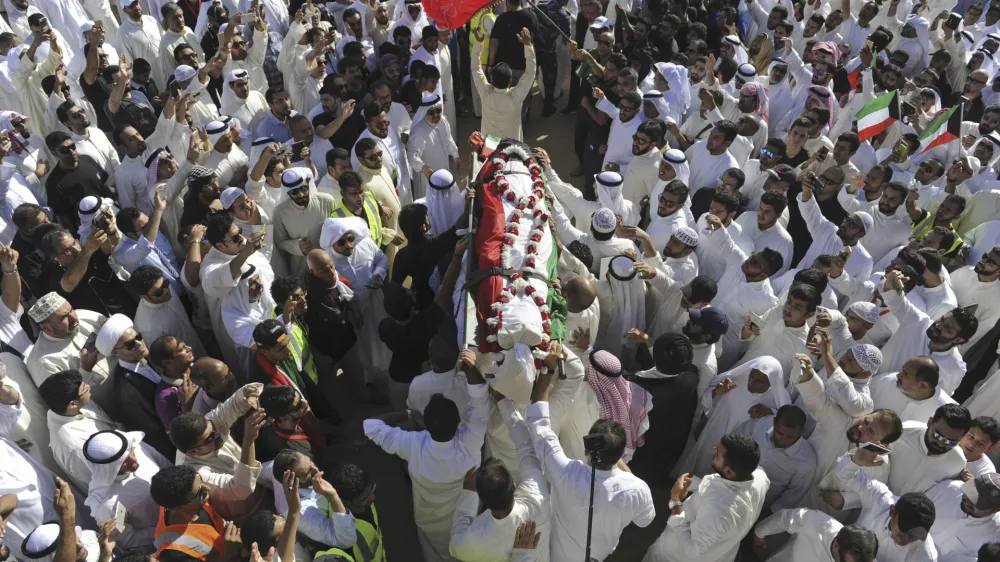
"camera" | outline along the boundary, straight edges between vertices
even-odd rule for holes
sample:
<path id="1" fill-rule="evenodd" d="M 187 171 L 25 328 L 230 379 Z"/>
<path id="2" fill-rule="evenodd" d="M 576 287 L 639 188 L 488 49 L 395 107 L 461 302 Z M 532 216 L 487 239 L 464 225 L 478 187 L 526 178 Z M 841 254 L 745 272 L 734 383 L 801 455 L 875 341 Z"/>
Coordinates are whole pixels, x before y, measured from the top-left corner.
<path id="1" fill-rule="evenodd" d="M 583 437 L 585 451 L 591 453 L 598 453 L 604 450 L 606 443 L 605 436 L 601 434 L 588 434 Z"/>
<path id="2" fill-rule="evenodd" d="M 101 208 L 92 220 L 92 226 L 96 229 L 104 231 L 107 231 L 109 224 L 108 216 L 105 213 L 105 208 Z"/>

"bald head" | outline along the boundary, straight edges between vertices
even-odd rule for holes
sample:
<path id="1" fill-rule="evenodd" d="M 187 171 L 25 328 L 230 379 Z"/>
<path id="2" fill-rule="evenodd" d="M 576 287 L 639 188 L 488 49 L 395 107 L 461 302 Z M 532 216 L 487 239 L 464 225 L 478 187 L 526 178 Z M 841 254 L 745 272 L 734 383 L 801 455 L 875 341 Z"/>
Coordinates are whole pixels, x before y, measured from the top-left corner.
<path id="1" fill-rule="evenodd" d="M 216 359 L 209 357 L 197 359 L 192 365 L 190 371 L 190 380 L 200 387 L 207 395 L 216 400 L 224 400 L 230 397 L 236 389 L 236 380 L 226 364 Z"/>
<path id="2" fill-rule="evenodd" d="M 336 284 L 338 277 L 335 265 L 331 257 L 325 250 L 319 249 L 313 249 L 306 255 L 308 272 L 315 277 L 326 284 L 330 287 Z"/>
<path id="3" fill-rule="evenodd" d="M 597 297 L 596 286 L 592 278 L 588 276 L 579 275 L 572 278 L 566 282 L 562 289 L 563 295 L 567 302 L 567 308 L 570 313 L 579 313 L 589 308 Z"/>

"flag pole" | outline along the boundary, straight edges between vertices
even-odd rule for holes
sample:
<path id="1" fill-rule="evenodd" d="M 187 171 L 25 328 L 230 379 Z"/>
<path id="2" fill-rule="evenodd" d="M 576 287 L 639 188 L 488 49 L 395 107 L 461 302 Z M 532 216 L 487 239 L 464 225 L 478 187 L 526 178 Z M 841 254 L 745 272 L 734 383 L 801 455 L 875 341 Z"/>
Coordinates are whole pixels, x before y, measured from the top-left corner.
<path id="1" fill-rule="evenodd" d="M 539 7 L 534 0 L 526 0 L 529 4 L 533 6 L 541 16 L 545 18 L 567 41 L 573 41 L 571 37 L 560 29 L 558 25 L 543 11 Z"/>

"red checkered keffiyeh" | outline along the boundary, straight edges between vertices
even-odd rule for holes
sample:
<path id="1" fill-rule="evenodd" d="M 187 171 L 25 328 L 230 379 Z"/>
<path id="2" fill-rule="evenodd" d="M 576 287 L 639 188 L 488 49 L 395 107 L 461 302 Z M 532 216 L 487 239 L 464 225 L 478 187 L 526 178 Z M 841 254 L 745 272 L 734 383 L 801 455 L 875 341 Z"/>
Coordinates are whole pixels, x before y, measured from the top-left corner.
<path id="1" fill-rule="evenodd" d="M 604 350 L 592 353 L 586 367 L 587 382 L 597 396 L 600 406 L 600 419 L 612 420 L 621 424 L 626 430 L 628 448 L 634 449 L 642 445 L 644 441 L 639 434 L 639 428 L 645 418 L 645 408 L 633 408 L 631 384 L 622 377 L 622 368 L 619 358 Z"/>

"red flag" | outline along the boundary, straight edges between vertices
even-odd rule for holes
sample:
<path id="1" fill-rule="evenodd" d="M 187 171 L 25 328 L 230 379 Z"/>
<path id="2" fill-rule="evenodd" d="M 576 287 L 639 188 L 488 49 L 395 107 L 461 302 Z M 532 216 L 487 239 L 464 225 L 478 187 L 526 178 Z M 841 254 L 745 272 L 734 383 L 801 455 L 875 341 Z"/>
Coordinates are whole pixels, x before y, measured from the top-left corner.
<path id="1" fill-rule="evenodd" d="M 422 0 L 422 5 L 429 18 L 433 20 L 438 28 L 452 30 L 459 28 L 471 19 L 473 15 L 481 9 L 492 4 L 494 0 Z"/>

